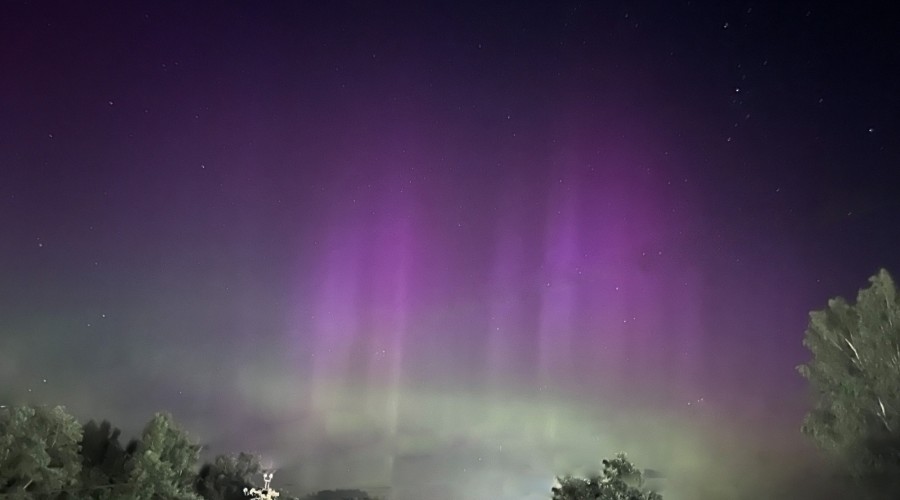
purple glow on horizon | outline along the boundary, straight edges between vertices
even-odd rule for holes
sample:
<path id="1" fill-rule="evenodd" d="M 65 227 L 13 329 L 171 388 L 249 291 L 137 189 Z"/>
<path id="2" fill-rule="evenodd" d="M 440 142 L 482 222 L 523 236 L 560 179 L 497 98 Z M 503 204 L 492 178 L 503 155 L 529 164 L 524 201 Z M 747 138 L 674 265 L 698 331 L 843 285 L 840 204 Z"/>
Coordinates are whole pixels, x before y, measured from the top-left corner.
<path id="1" fill-rule="evenodd" d="M 0 354 L 1 404 L 64 404 L 80 417 L 107 418 L 133 432 L 155 411 L 170 410 L 217 453 L 246 450 L 274 456 L 280 468 L 297 473 L 298 493 L 316 488 L 385 484 L 406 488 L 398 500 L 440 499 L 434 492 L 465 500 L 543 498 L 552 475 L 591 466 L 595 458 L 623 449 L 689 477 L 720 473 L 729 488 L 746 469 L 715 451 L 804 447 L 797 428 L 806 408 L 806 384 L 793 368 L 808 356 L 801 343 L 808 312 L 837 295 L 850 296 L 881 266 L 897 275 L 896 130 L 896 54 L 872 44 L 896 32 L 889 19 L 852 6 L 700 5 L 690 2 L 456 2 L 388 8 L 375 2 L 277 2 L 220 6 L 120 2 L 100 13 L 69 3 L 13 2 L 0 6 L 3 113 L 0 123 Z"/>

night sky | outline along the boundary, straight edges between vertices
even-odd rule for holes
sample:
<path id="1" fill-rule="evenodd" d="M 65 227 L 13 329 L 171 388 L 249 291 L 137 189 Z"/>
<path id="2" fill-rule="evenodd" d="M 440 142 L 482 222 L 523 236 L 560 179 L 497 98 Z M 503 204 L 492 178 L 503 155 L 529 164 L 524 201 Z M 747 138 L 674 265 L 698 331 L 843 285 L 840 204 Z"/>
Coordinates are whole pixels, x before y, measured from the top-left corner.
<path id="1" fill-rule="evenodd" d="M 600 459 L 622 450 L 640 465 L 664 471 L 666 500 L 727 499 L 801 482 L 815 462 L 798 428 L 808 403 L 806 384 L 794 369 L 809 358 L 801 343 L 809 313 L 837 294 L 851 298 L 881 266 L 900 274 L 900 17 L 889 2 L 408 2 L 111 2 L 96 4 L 13 0 L 0 5 L 0 404 L 62 404 L 81 419 L 107 419 L 134 435 L 155 411 L 168 411 L 212 453 L 254 451 L 279 470 L 272 485 L 300 494 L 322 488 L 390 486 L 394 500 L 547 499 L 554 475 L 596 469 Z"/>

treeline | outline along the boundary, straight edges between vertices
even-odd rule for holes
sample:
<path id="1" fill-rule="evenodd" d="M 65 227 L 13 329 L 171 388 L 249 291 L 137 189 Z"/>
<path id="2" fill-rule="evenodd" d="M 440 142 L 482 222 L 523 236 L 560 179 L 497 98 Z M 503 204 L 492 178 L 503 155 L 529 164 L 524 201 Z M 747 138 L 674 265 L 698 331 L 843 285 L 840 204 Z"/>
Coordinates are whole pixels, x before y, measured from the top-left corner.
<path id="1" fill-rule="evenodd" d="M 247 454 L 217 456 L 212 462 L 199 466 L 199 447 L 165 414 L 158 414 L 149 421 L 140 437 L 121 445 L 120 432 L 107 422 L 82 425 L 60 407 L 0 407 L 0 499 L 183 500 L 234 500 L 247 498 L 243 491 L 261 471 L 259 459 Z M 811 353 L 811 361 L 798 367 L 801 374 L 809 381 L 814 405 L 801 428 L 833 462 L 841 483 L 852 486 L 853 498 L 879 500 L 900 499 L 900 298 L 889 274 L 883 270 L 871 278 L 869 287 L 860 291 L 854 304 L 839 298 L 830 300 L 825 309 L 812 312 L 803 343 Z M 603 462 L 603 471 L 589 478 L 562 477 L 550 493 L 553 500 L 661 500 L 661 496 L 646 487 L 641 472 L 622 455 Z M 307 500 L 368 499 L 364 492 L 338 489 L 309 496 Z"/>
<path id="2" fill-rule="evenodd" d="M 245 453 L 217 456 L 210 462 L 200 465 L 200 448 L 166 413 L 159 413 L 148 422 L 140 436 L 122 444 L 120 431 L 106 421 L 99 423 L 92 421 L 82 425 L 61 407 L 18 406 L 0 409 L 0 499 L 61 500 L 110 500 L 126 498 L 136 500 L 247 500 L 243 488 L 251 488 L 261 475 L 262 469 L 258 457 Z M 304 500 L 315 500 L 332 492 L 320 492 Z M 370 498 L 362 492 L 354 492 L 355 496 L 362 499 Z M 292 500 L 283 494 L 280 499 Z"/>
<path id="3" fill-rule="evenodd" d="M 251 486 L 251 477 L 260 471 L 259 460 L 247 454 L 217 456 L 212 462 L 199 466 L 200 447 L 189 439 L 186 433 L 175 425 L 170 415 L 162 413 L 155 415 L 146 425 L 140 437 L 123 444 L 120 440 L 121 433 L 108 422 L 89 422 L 83 426 L 61 407 L 17 406 L 0 411 L 0 498 L 59 499 L 91 499 L 100 500 L 130 498 L 137 500 L 162 498 L 185 500 L 228 500 L 245 498 L 242 488 Z"/>

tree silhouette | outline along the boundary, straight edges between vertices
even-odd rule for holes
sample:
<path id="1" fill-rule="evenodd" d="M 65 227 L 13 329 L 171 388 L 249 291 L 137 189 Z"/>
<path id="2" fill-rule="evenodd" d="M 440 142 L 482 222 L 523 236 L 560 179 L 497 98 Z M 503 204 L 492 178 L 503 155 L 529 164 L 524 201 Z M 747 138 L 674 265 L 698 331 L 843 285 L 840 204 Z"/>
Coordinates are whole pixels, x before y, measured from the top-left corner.
<path id="1" fill-rule="evenodd" d="M 260 473 L 262 469 L 259 458 L 253 454 L 241 453 L 237 455 L 218 455 L 212 463 L 207 463 L 201 468 L 197 477 L 197 491 L 205 500 L 242 500 L 247 498 L 243 492 L 244 488 L 252 487 L 252 477 Z"/>
<path id="2" fill-rule="evenodd" d="M 569 476 L 557 478 L 559 484 L 552 489 L 552 500 L 662 500 L 662 496 L 645 488 L 642 473 L 626 458 L 625 454 L 618 454 L 615 458 L 602 461 L 603 469 L 601 473 L 587 478 L 580 478 Z"/>
<path id="3" fill-rule="evenodd" d="M 165 413 L 157 413 L 146 426 L 136 449 L 126 465 L 129 475 L 125 491 L 129 498 L 136 500 L 154 500 L 159 497 L 174 500 L 200 500 L 194 489 L 195 477 L 194 469 L 199 457 L 199 446 L 191 442 L 183 431 L 176 427 L 170 415 Z"/>
<path id="4" fill-rule="evenodd" d="M 801 374 L 809 380 L 814 399 L 814 407 L 806 417 L 802 428 L 818 445 L 842 461 L 850 474 L 873 491 L 881 491 L 890 496 L 900 491 L 900 375 L 900 305 L 894 283 L 887 271 L 883 270 L 872 277 L 868 288 L 860 290 L 855 304 L 849 304 L 841 298 L 829 299 L 827 309 L 812 312 L 803 343 L 812 354 L 812 361 L 798 367 Z"/>
<path id="5" fill-rule="evenodd" d="M 120 443 L 119 438 L 121 431 L 113 427 L 108 421 L 104 421 L 99 425 L 93 420 L 84 425 L 81 445 L 82 467 L 80 479 L 82 497 L 98 500 L 110 499 L 115 497 L 117 486 L 127 483 L 128 477 L 125 466 L 130 456 Z M 133 442 L 129 445 L 132 450 L 137 447 L 137 443 Z"/>

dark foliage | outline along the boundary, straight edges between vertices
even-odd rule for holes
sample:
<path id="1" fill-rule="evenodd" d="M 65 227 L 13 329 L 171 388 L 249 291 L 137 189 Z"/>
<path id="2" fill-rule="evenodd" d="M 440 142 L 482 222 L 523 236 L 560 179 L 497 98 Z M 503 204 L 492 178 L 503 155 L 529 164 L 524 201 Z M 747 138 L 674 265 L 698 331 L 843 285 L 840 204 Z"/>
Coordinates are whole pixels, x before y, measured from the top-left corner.
<path id="1" fill-rule="evenodd" d="M 601 473 L 587 478 L 581 478 L 566 476 L 558 479 L 559 485 L 551 489 L 553 500 L 662 500 L 662 496 L 655 492 L 649 490 L 645 487 L 642 473 L 628 460 L 624 454 L 620 454 L 609 460 L 603 460 L 603 469 Z"/>
<path id="2" fill-rule="evenodd" d="M 870 279 L 870 287 L 859 291 L 855 305 L 840 298 L 830 300 L 826 309 L 812 312 L 803 343 L 812 354 L 812 361 L 797 368 L 810 383 L 815 405 L 804 421 L 803 430 L 823 449 L 844 464 L 847 474 L 856 480 L 862 493 L 874 498 L 900 498 L 900 366 L 900 304 L 894 283 L 887 271 L 882 270 Z"/>
<path id="3" fill-rule="evenodd" d="M 124 450 L 119 441 L 120 432 L 107 423 L 90 422 L 83 427 L 61 408 L 33 407 L 3 408 L 0 412 L 0 498 L 47 500 L 109 500 L 126 498 L 137 500 L 200 500 L 194 490 L 195 470 L 199 448 L 177 427 L 167 414 L 158 414 L 148 423 L 140 439 L 132 441 Z"/>
<path id="4" fill-rule="evenodd" d="M 253 455 L 245 453 L 241 453 L 237 455 L 218 455 L 212 463 L 205 464 L 199 471 L 196 487 L 199 494 L 206 500 L 242 500 L 246 498 L 242 490 L 253 486 L 252 477 L 259 474 L 261 470 L 259 458 Z"/>

